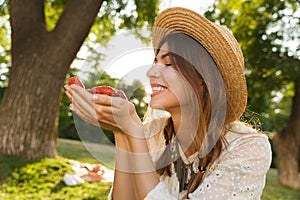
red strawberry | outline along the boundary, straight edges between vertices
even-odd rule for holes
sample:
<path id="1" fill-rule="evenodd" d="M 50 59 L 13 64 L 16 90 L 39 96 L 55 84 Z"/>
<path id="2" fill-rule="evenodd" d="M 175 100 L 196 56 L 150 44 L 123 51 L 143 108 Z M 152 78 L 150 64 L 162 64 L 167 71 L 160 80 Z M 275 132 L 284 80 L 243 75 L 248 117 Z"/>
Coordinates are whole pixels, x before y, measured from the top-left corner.
<path id="1" fill-rule="evenodd" d="M 126 100 L 128 100 L 123 90 L 115 90 L 115 95 L 120 97 Z"/>
<path id="2" fill-rule="evenodd" d="M 122 90 L 118 90 L 113 88 L 109 86 L 97 86 L 90 89 L 87 89 L 87 91 L 93 94 L 105 94 L 109 96 L 115 96 L 123 98 L 123 99 L 128 100 L 125 94 Z"/>
<path id="3" fill-rule="evenodd" d="M 114 94 L 115 93 L 113 88 L 109 86 L 98 86 L 94 87 L 88 90 L 90 93 L 95 94 L 105 94 L 109 96 L 113 96 Z"/>
<path id="4" fill-rule="evenodd" d="M 68 85 L 76 84 L 77 85 L 83 88 L 85 88 L 85 87 L 81 80 L 76 76 L 75 77 L 71 77 L 68 81 Z"/>

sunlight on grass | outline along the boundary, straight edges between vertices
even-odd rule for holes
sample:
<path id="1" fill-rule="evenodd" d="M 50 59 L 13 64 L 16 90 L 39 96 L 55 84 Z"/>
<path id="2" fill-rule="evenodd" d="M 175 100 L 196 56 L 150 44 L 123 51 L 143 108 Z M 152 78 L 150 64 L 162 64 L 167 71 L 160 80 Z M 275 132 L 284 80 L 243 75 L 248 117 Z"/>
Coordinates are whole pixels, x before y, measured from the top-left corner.
<path id="1" fill-rule="evenodd" d="M 93 163 L 100 163 L 109 168 L 114 168 L 114 163 L 113 156 L 111 150 L 107 150 L 107 146 L 105 145 L 98 145 L 97 146 L 93 148 L 93 152 L 89 152 L 86 147 L 85 147 L 81 141 L 72 140 L 64 139 L 58 139 L 58 143 L 57 143 L 59 155 L 64 157 L 82 162 Z M 92 154 L 96 155 L 97 153 L 102 155 L 100 156 L 103 157 L 104 161 L 98 160 Z M 87 145 L 96 145 L 91 143 Z"/>
<path id="2" fill-rule="evenodd" d="M 81 185 L 73 186 L 71 187 L 64 184 L 63 179 L 64 174 L 73 172 L 70 165 L 65 158 L 56 158 L 58 159 L 48 158 L 44 159 L 39 162 L 22 162 L 22 165 L 14 167 L 16 159 L 0 157 L 1 161 L 5 161 L 5 165 L 12 167 L 11 173 L 5 175 L 9 177 L 7 178 L 4 183 L 0 185 L 0 200 L 12 200 L 16 199 L 21 200 L 42 200 L 46 199 L 53 200 L 63 199 L 82 200 L 82 199 L 99 200 L 107 199 L 108 194 L 111 187 L 111 183 L 95 182 L 85 182 Z M 0 170 L 1 177 L 4 176 Z"/>

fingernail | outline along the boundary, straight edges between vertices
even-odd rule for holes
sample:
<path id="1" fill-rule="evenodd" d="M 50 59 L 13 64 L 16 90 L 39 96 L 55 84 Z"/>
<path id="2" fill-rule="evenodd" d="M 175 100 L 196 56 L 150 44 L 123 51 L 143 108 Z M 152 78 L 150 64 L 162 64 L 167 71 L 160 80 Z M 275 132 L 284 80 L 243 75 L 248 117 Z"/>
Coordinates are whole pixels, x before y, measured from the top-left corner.
<path id="1" fill-rule="evenodd" d="M 92 96 L 92 100 L 97 100 L 98 99 L 98 95 L 97 94 L 93 94 Z"/>
<path id="2" fill-rule="evenodd" d="M 70 110 L 73 110 L 73 104 L 69 104 L 71 105 L 69 106 Z"/>

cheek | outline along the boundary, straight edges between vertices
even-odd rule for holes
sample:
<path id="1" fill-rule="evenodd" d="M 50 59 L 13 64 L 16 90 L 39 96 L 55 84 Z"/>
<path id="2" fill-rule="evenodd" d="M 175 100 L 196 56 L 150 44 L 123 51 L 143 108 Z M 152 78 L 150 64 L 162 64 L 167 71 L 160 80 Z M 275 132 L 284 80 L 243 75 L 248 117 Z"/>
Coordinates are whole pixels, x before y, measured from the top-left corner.
<path id="1" fill-rule="evenodd" d="M 175 79 L 171 87 L 170 85 L 170 90 L 173 94 L 175 99 L 176 98 L 178 102 L 178 104 L 186 104 L 190 102 L 191 102 L 192 99 L 195 98 L 194 90 L 192 88 L 187 80 L 180 77 L 177 77 L 177 79 Z"/>

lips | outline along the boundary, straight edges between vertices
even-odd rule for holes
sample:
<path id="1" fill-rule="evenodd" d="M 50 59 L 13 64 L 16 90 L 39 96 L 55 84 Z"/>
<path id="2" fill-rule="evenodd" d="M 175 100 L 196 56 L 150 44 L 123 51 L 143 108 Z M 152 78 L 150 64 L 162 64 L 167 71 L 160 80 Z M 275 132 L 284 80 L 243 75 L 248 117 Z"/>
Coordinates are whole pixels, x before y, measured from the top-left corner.
<path id="1" fill-rule="evenodd" d="M 152 94 L 149 96 L 153 97 L 162 93 L 165 91 L 166 91 L 167 87 L 164 86 L 156 83 L 152 83 L 151 86 L 152 90 Z"/>

